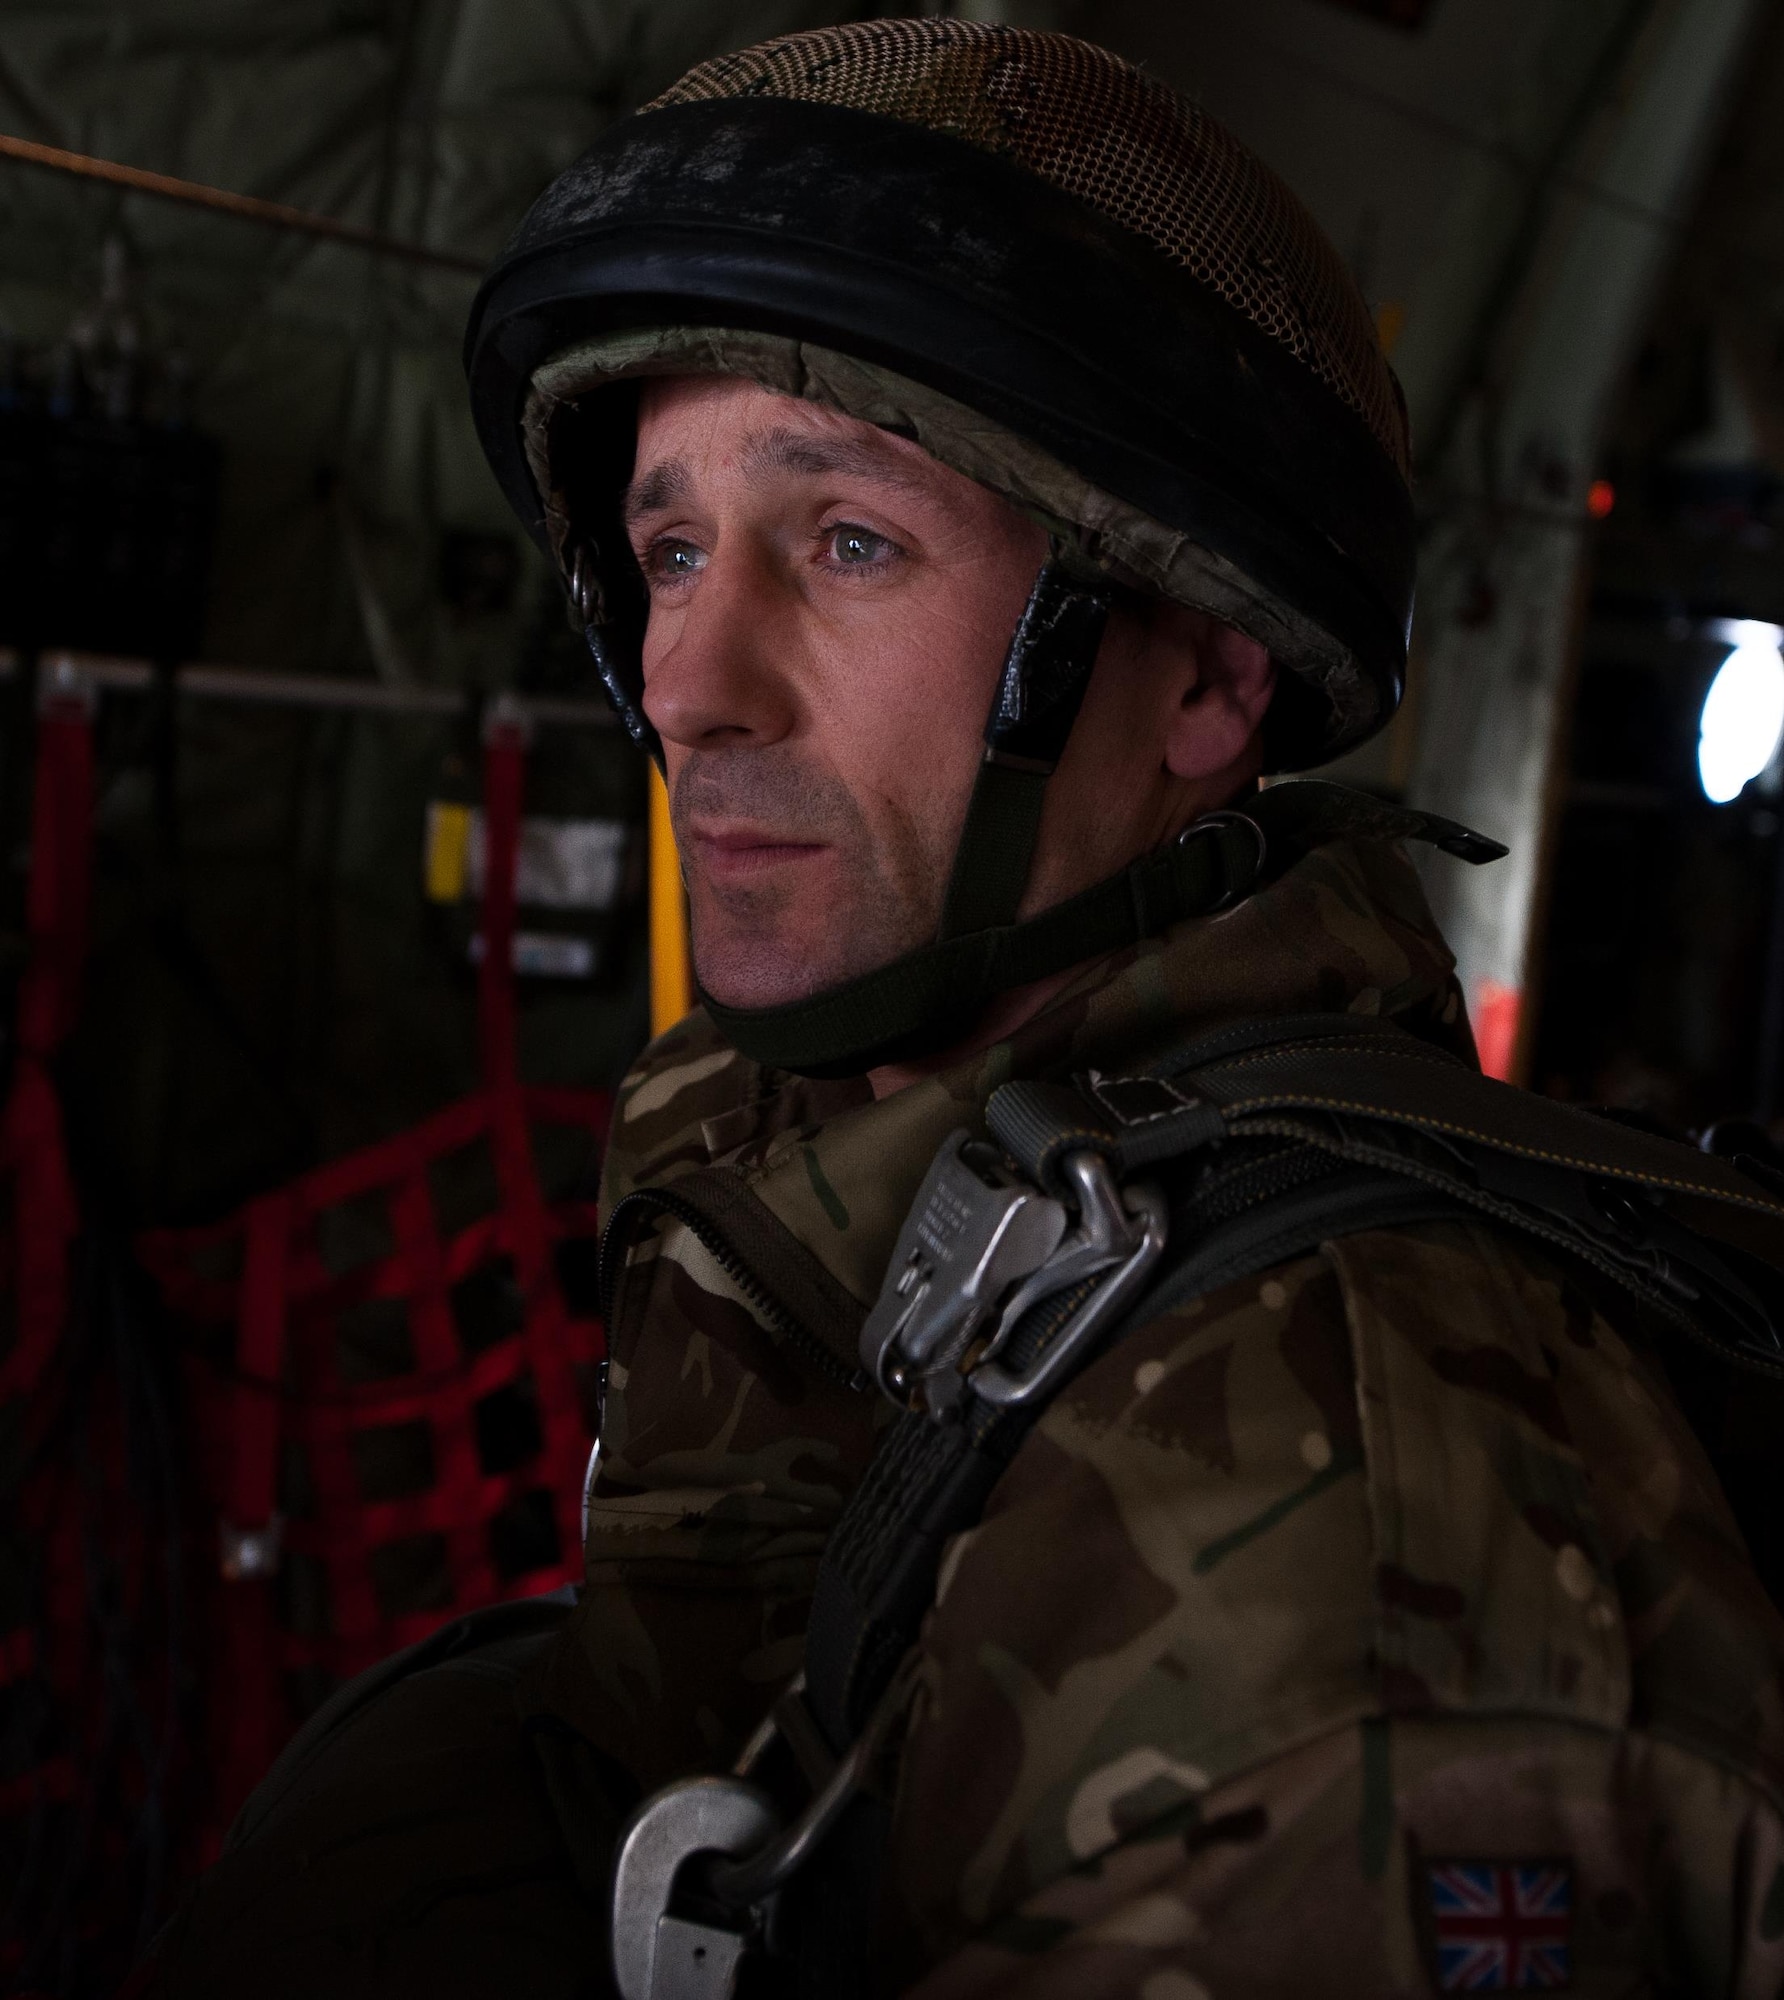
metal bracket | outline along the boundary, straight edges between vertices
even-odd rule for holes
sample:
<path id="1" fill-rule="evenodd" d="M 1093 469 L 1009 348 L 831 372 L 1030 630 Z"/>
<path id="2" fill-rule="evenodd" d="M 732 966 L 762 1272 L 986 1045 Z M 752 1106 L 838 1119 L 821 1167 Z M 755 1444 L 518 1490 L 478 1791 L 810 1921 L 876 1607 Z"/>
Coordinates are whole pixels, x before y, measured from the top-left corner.
<path id="1" fill-rule="evenodd" d="M 1067 1156 L 1062 1169 L 1079 1193 L 1079 1224 L 1044 1267 L 1016 1292 L 1004 1310 L 998 1334 L 967 1381 L 974 1396 L 998 1408 L 1015 1408 L 1044 1398 L 1063 1377 L 1077 1368 L 1087 1348 L 1135 1299 L 1166 1245 L 1169 1213 L 1162 1191 L 1150 1183 L 1119 1188 L 1104 1157 L 1086 1149 Z M 1107 1270 L 1111 1272 L 1028 1364 L 1014 1369 L 1003 1358 L 1010 1336 L 1031 1305 Z"/>
<path id="2" fill-rule="evenodd" d="M 949 1136 L 934 1159 L 898 1240 L 881 1294 L 862 1329 L 859 1351 L 864 1367 L 892 1400 L 906 1406 L 925 1399 L 940 1414 L 931 1392 L 944 1393 L 959 1361 L 1009 1289 L 1047 1264 L 1066 1232 L 1065 1206 L 1010 1172 L 992 1147 L 971 1141 L 964 1129 Z"/>
<path id="3" fill-rule="evenodd" d="M 1076 1195 L 1077 1221 L 1068 1229 L 1068 1208 L 1011 1171 L 992 1150 L 957 1132 L 943 1143 L 901 1233 L 881 1293 L 860 1334 L 862 1363 L 893 1401 L 944 1418 L 969 1391 L 993 1405 L 1013 1407 L 1042 1397 L 1131 1299 L 1165 1247 L 1168 1221 L 1163 1195 L 1149 1185 L 1120 1189 L 1106 1160 L 1090 1147 L 1073 1151 L 1062 1162 L 1063 1176 Z M 1105 1273 L 1110 1274 L 1034 1359 L 1014 1369 L 1000 1357 L 1031 1307 Z"/>

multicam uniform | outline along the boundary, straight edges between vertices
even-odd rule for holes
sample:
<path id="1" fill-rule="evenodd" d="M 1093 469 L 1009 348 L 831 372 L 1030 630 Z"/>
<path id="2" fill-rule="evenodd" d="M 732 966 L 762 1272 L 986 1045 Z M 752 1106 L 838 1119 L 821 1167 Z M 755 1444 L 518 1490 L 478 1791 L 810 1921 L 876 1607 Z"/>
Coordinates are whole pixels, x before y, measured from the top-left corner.
<path id="1" fill-rule="evenodd" d="M 1463 1953 L 1507 1953 L 1506 1985 L 1560 1983 L 1586 1993 L 1768 1993 L 1784 1978 L 1782 1630 L 1631 1309 L 1490 1227 L 1441 1223 L 1357 1236 L 1169 1313 L 1129 1335 L 1053 1403 L 973 1530 L 946 1555 L 898 1785 L 882 1956 L 889 1984 L 936 1995 L 1424 1994 Z M 691 1770 L 724 1768 L 798 1661 L 820 1551 L 891 1410 L 792 1347 L 686 1229 L 672 1221 L 641 1238 L 619 1297 L 585 1594 L 529 1695 L 652 1787 Z M 1449 960 L 1399 853 L 1364 843 L 1322 847 L 1249 902 L 1092 969 L 1008 1044 L 875 1104 L 862 1086 L 766 1076 L 693 1019 L 651 1047 L 621 1092 L 606 1200 L 726 1163 L 859 1301 L 874 1298 L 903 1215 L 938 1144 L 1005 1079 L 1141 1063 L 1232 1019 L 1339 1009 L 1382 1014 L 1453 1050 L 1469 1045 Z M 1548 1898 L 1548 1915 L 1445 1913 L 1449 1901 Z"/>

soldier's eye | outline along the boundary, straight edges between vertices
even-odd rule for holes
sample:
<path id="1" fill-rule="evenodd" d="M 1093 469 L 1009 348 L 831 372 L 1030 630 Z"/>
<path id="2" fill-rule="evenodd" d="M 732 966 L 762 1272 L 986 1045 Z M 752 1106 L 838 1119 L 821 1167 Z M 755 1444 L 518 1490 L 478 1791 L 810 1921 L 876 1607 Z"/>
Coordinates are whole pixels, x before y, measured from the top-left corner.
<path id="1" fill-rule="evenodd" d="M 647 552 L 646 571 L 653 579 L 670 582 L 693 576 L 703 569 L 708 559 L 707 553 L 691 543 L 671 538 L 667 538 L 653 543 Z"/>
<path id="2" fill-rule="evenodd" d="M 832 530 L 829 542 L 829 553 L 836 562 L 851 567 L 869 566 L 882 563 L 899 553 L 897 546 L 887 538 L 865 528 L 852 524 L 842 524 Z"/>

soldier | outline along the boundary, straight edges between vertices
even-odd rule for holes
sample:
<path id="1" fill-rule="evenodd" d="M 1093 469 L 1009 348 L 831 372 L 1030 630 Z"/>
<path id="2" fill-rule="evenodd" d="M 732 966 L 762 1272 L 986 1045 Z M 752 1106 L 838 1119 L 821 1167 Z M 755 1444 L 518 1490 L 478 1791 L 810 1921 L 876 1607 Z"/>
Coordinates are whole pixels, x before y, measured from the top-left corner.
<path id="1" fill-rule="evenodd" d="M 1404 408 L 1351 279 L 1295 199 L 1208 117 L 1100 50 L 1062 37 L 932 19 L 815 30 L 705 65 L 605 138 L 542 197 L 480 295 L 466 352 L 480 433 L 513 502 L 563 569 L 609 695 L 670 784 L 704 1006 L 645 1052 L 621 1088 L 603 1189 L 610 1370 L 576 1603 L 523 1605 L 459 1627 L 343 1691 L 279 1764 L 144 1976 L 166 1994 L 564 1994 L 883 1993 L 1239 1999 L 1570 1986 L 1584 1994 L 1775 1994 L 1784 1976 L 1781 1630 L 1660 1362 L 1673 1333 L 1776 1369 L 1765 1277 L 1784 1207 L 1729 1166 L 1480 1080 L 1455 976 L 1400 842 L 1485 859 L 1490 842 L 1331 787 L 1257 782 L 1323 760 L 1384 726 L 1401 695 L 1414 549 Z"/>

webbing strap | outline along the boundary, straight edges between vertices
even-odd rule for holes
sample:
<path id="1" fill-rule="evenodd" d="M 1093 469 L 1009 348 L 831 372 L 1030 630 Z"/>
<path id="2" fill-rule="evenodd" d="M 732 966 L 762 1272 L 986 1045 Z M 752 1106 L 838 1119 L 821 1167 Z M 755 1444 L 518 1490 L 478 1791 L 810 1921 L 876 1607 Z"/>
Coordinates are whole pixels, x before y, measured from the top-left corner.
<path id="1" fill-rule="evenodd" d="M 277 1751 L 285 1733 L 278 1656 L 278 1617 L 270 1566 L 276 1556 L 281 1393 L 286 1339 L 286 1270 L 292 1203 L 283 1189 L 255 1201 L 248 1210 L 237 1337 L 236 1370 L 223 1477 L 222 1566 L 226 1581 L 221 1638 L 222 1685 L 225 1689 L 217 1786 L 231 1804 L 245 1796 Z"/>
<path id="2" fill-rule="evenodd" d="M 994 1442 L 978 1446 L 963 1424 L 940 1425 L 926 1416 L 906 1414 L 886 1434 L 826 1543 L 807 1631 L 805 1657 L 807 1704 L 835 1753 L 841 1755 L 860 1732 L 933 1601 L 937 1571 L 947 1538 L 976 1523 L 1028 1420 L 1010 1421 Z"/>
<path id="3" fill-rule="evenodd" d="M 1109 1076 L 1090 1070 L 1073 1085 L 1025 1081 L 1005 1085 L 991 1096 L 986 1113 L 990 1130 L 1024 1169 L 1049 1186 L 1059 1186 L 1059 1164 L 1069 1151 L 1088 1147 L 1104 1155 L 1121 1175 L 1188 1152 L 1264 1117 L 1291 1111 L 1376 1121 L 1587 1175 L 1632 1183 L 1664 1196 L 1682 1196 L 1744 1210 L 1784 1225 L 1784 1202 L 1730 1162 L 1673 1140 L 1498 1081 L 1392 1025 L 1334 1016 L 1272 1022 L 1267 1037 L 1230 1029 L 1209 1048 L 1190 1047 L 1135 1075 Z"/>
<path id="4" fill-rule="evenodd" d="M 42 1059 L 20 1052 L 16 1058 L 10 1093 L 0 1121 L 0 1167 L 12 1180 L 11 1246 L 14 1340 L 0 1364 L 0 1403 L 31 1396 L 51 1364 L 67 1317 L 68 1259 L 79 1225 L 78 1204 L 64 1149 L 60 1104 Z"/>
<path id="5" fill-rule="evenodd" d="M 1028 879 L 1046 795 L 1048 772 L 985 761 L 981 764 L 970 801 L 944 903 L 939 935 L 947 939 L 1013 922 Z"/>
<path id="6" fill-rule="evenodd" d="M 847 1075 L 906 1050 L 940 1017 L 969 1024 L 982 997 L 1036 980 L 1064 967 L 1120 949 L 1184 917 L 1209 912 L 1248 893 L 1257 879 L 1258 841 L 1243 825 L 1227 819 L 1199 824 L 1159 853 L 1143 858 L 1116 876 L 1027 921 L 950 938 L 808 1001 L 781 1007 L 733 1010 L 702 995 L 707 1011 L 723 1035 L 756 1061 L 815 1075 Z"/>
<path id="7" fill-rule="evenodd" d="M 1041 567 L 1008 649 L 985 727 L 985 750 L 956 851 L 939 927 L 941 939 L 1013 924 L 1029 877 L 1048 784 L 1073 728 L 1096 661 L 1111 605 L 1107 578 L 1079 578 L 1056 556 Z"/>
<path id="8" fill-rule="evenodd" d="M 1441 1217 L 1484 1217 L 1578 1257 L 1731 1362 L 1784 1375 L 1784 1203 L 1732 1165 L 1694 1149 L 1497 1083 L 1392 1025 L 1340 1016 L 1237 1025 L 1134 1076 L 1085 1075 L 1076 1087 L 1035 1081 L 1003 1085 L 986 1107 L 989 1130 L 1024 1169 L 1059 1190 L 1064 1157 L 1090 1148 L 1127 1178 L 1172 1162 L 1201 1162 L 1173 1207 L 1168 1257 L 1113 1339 L 1164 1311 L 1346 1235 Z M 946 1425 L 908 1414 L 888 1436 L 827 1544 L 807 1641 L 808 1701 L 839 1744 L 858 1728 L 928 1608 L 942 1542 L 974 1524 L 997 1477 L 1040 1412 L 1006 1416 L 977 1407 L 969 1392 L 964 1421 Z"/>

